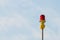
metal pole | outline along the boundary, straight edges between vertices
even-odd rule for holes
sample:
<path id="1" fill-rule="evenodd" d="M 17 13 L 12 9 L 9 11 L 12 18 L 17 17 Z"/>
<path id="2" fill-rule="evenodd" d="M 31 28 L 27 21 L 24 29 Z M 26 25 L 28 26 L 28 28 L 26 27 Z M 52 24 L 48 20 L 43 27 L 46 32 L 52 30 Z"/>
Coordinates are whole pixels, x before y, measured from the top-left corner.
<path id="1" fill-rule="evenodd" d="M 42 30 L 42 40 L 43 40 L 43 28 Z"/>

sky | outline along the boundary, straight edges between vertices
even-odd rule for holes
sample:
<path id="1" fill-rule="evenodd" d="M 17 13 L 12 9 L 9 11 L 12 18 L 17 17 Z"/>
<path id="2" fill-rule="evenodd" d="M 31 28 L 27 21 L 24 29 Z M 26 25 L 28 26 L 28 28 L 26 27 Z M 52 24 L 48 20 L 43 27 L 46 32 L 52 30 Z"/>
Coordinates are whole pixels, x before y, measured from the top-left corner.
<path id="1" fill-rule="evenodd" d="M 44 32 L 44 40 L 60 40 L 60 7 L 59 3 L 60 5 L 60 0 L 0 0 L 0 40 L 41 40 L 41 32 L 39 18 L 40 15 L 43 14 L 46 16 L 46 20 Z"/>

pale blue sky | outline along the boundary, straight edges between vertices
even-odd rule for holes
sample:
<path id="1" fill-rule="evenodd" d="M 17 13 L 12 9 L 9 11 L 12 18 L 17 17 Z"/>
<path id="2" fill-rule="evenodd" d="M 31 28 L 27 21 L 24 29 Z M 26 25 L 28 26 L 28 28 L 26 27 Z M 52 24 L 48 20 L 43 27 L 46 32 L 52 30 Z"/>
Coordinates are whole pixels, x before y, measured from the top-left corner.
<path id="1" fill-rule="evenodd" d="M 43 14 L 46 16 L 46 21 L 45 25 L 46 25 L 44 32 L 44 39 L 47 40 L 60 40 L 60 7 L 59 3 L 60 5 L 60 0 L 0 0 L 0 40 L 41 40 L 41 29 L 38 27 L 40 27 L 39 18 L 40 15 Z"/>

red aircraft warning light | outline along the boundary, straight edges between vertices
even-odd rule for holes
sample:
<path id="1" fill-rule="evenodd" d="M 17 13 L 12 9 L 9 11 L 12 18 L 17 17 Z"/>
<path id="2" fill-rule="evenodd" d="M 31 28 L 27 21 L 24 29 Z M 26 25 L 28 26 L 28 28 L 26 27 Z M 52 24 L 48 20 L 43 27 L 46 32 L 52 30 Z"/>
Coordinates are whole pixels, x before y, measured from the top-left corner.
<path id="1" fill-rule="evenodd" d="M 40 22 L 44 20 L 45 22 L 45 15 L 42 14 L 40 17 Z"/>
<path id="2" fill-rule="evenodd" d="M 45 28 L 45 24 L 44 26 L 45 20 L 45 15 L 41 14 L 43 15 L 40 15 L 40 28 L 43 29 Z"/>

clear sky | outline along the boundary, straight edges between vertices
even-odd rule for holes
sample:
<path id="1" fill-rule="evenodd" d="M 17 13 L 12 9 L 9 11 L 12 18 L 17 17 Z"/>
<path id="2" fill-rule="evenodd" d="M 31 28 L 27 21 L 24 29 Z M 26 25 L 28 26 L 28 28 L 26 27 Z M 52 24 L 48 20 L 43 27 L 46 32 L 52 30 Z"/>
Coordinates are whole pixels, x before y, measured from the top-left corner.
<path id="1" fill-rule="evenodd" d="M 44 40 L 60 40 L 60 0 L 0 0 L 0 40 L 41 40 L 41 29 L 39 28 L 40 26 L 39 17 L 42 13 L 43 14 L 46 16 L 46 23 L 45 24 L 46 26 L 44 30 Z"/>

